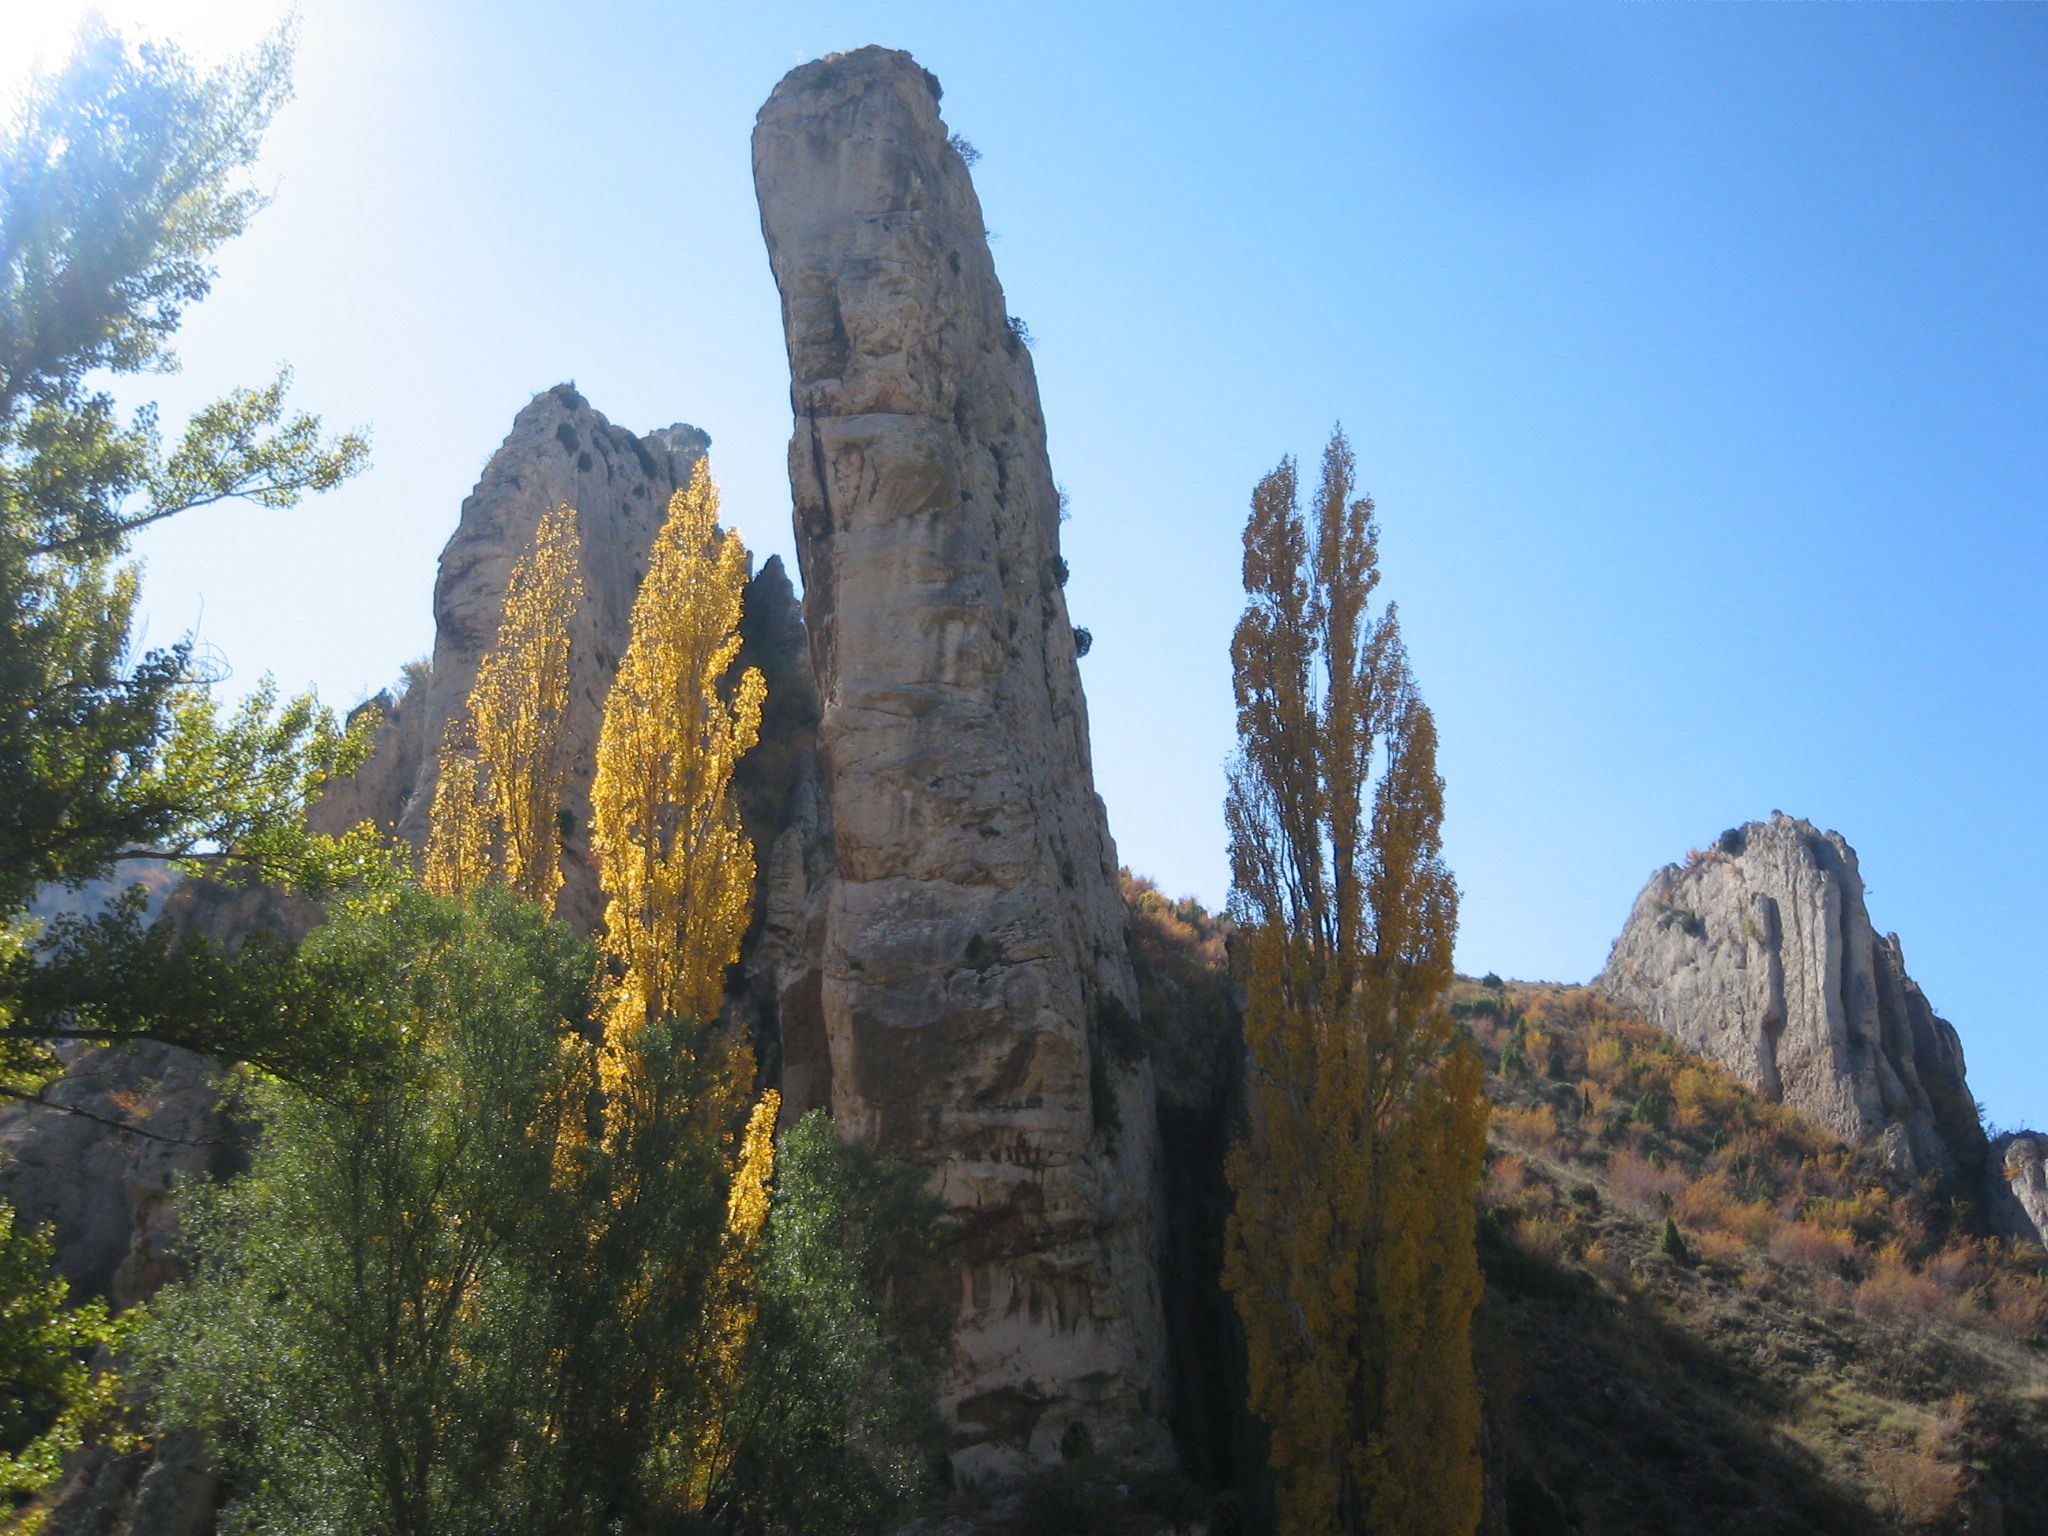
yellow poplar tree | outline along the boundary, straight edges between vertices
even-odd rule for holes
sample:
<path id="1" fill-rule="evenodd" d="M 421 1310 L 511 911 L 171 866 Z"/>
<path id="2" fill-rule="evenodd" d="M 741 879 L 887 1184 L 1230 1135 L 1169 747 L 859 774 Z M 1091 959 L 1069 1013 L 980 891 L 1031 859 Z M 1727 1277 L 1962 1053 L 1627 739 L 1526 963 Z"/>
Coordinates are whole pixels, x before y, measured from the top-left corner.
<path id="1" fill-rule="evenodd" d="M 1233 874 L 1232 911 L 1246 938 L 1247 1128 L 1228 1159 L 1235 1204 L 1227 1235 L 1225 1279 L 1245 1325 L 1252 1406 L 1268 1427 L 1282 1536 L 1399 1531 L 1404 1536 L 1470 1536 L 1480 1518 L 1479 1405 L 1469 1327 L 1481 1291 L 1473 1224 L 1486 1118 L 1480 1065 L 1446 1011 L 1457 890 L 1439 855 L 1442 802 L 1433 720 L 1412 682 L 1392 605 L 1371 605 L 1379 577 L 1372 501 L 1354 494 L 1354 457 L 1340 430 L 1326 448 L 1311 517 L 1304 517 L 1291 458 L 1257 485 L 1244 538 L 1247 607 L 1231 646 L 1240 740 L 1226 803 Z"/>
<path id="2" fill-rule="evenodd" d="M 568 621 L 583 599 L 575 510 L 563 503 L 543 517 L 527 550 L 512 572 L 495 641 L 482 660 L 464 710 L 450 723 L 441 753 L 422 883 L 439 894 L 455 894 L 496 882 L 550 909 L 562 881 L 558 821 L 566 772 L 562 751 L 570 689 Z"/>
<path id="3" fill-rule="evenodd" d="M 749 1044 L 716 1031 L 727 969 L 736 961 L 750 916 L 755 864 L 732 789 L 735 765 L 757 740 L 766 685 L 757 668 L 734 677 L 748 556 L 736 532 L 719 528 L 717 490 L 700 460 L 687 487 L 675 494 L 634 605 L 630 641 L 607 700 L 593 786 L 592 844 L 608 906 L 601 948 L 610 975 L 597 1068 L 607 1149 L 623 1149 L 662 1117 L 685 1117 L 700 1145 L 730 1146 L 752 1085 L 753 1059 Z M 765 1222 L 778 1100 L 771 1091 L 754 1108 L 736 1150 L 722 1153 L 730 1183 L 723 1239 L 703 1307 L 702 1408 L 683 1435 L 692 1464 L 681 1477 L 695 1505 L 730 1458 L 718 1404 L 729 1394 L 756 1314 L 750 1259 Z"/>
<path id="4" fill-rule="evenodd" d="M 707 1313 L 705 1373 L 710 1379 L 709 1409 L 697 1429 L 693 1503 L 701 1505 L 704 1495 L 729 1472 L 734 1451 L 723 1408 L 739 1387 L 746 1345 L 759 1315 L 759 1299 L 753 1282 L 752 1257 L 767 1223 L 774 1166 L 774 1135 L 780 1107 L 779 1092 L 767 1090 L 750 1114 L 730 1188 L 719 1266 L 712 1280 L 712 1297 Z"/>
<path id="5" fill-rule="evenodd" d="M 636 1038 L 652 1021 L 710 1022 L 722 1004 L 726 970 L 736 961 L 749 918 L 756 863 L 731 788 L 736 764 L 757 740 L 766 685 L 757 668 L 731 683 L 749 557 L 736 532 L 718 528 L 718 494 L 701 459 L 687 488 L 675 494 L 633 609 L 630 640 L 606 704 L 593 787 L 592 845 L 607 903 L 602 949 L 616 979 L 606 1008 L 604 1085 L 608 1098 L 629 1098 Z M 742 1093 L 751 1080 L 751 1053 L 733 1045 L 731 1086 Z"/>

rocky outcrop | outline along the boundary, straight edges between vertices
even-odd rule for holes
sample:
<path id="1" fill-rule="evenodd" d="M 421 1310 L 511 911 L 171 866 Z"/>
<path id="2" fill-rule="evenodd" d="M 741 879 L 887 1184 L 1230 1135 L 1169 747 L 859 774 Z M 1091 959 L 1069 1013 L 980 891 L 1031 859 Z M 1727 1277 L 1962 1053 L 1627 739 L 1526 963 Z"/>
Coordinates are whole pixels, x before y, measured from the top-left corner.
<path id="1" fill-rule="evenodd" d="M 215 1067 L 210 1059 L 168 1046 L 142 1042 L 113 1046 L 67 1047 L 65 1073 L 45 1094 L 64 1110 L 16 1104 L 0 1116 L 0 1197 L 14 1207 L 22 1223 L 50 1228 L 57 1267 L 76 1298 L 103 1296 L 122 1308 L 147 1295 L 174 1271 L 172 1192 L 184 1180 L 227 1172 L 238 1164 L 233 1140 L 216 1112 Z"/>
<path id="2" fill-rule="evenodd" d="M 229 1176 L 242 1165 L 242 1148 L 219 1108 L 216 1064 L 209 1058 L 149 1041 L 64 1049 L 66 1072 L 44 1095 L 61 1109 L 16 1104 L 0 1112 L 0 1193 L 26 1225 L 46 1226 L 54 1242 L 56 1266 L 74 1298 L 105 1297 L 122 1310 L 146 1298 L 185 1267 L 177 1248 L 177 1198 L 187 1183 Z M 171 1436 L 124 1450 L 98 1445 L 73 1459 L 42 1529 L 50 1536 L 200 1536 L 211 1529 L 216 1484 L 202 1446 L 193 1436 Z"/>
<path id="3" fill-rule="evenodd" d="M 1993 1228 L 1999 1235 L 2048 1245 L 2048 1136 L 2028 1130 L 2000 1135 L 1990 1147 L 1985 1166 L 1988 1207 Z"/>
<path id="4" fill-rule="evenodd" d="M 955 1468 L 970 1478 L 1057 1460 L 1062 1442 L 1145 1459 L 1164 1452 L 1161 1350 L 1154 1262 L 1156 1132 L 1148 1071 L 1118 1045 L 1136 1005 L 1110 839 L 1092 782 L 1086 717 L 1058 547 L 1058 508 L 1031 359 L 1003 300 L 968 171 L 938 114 L 938 83 L 906 54 L 871 47 L 799 67 L 778 86 L 758 118 L 753 157 L 764 232 L 782 301 L 796 424 L 789 458 L 810 645 L 819 693 L 818 741 L 835 861 L 824 896 L 820 997 L 831 1105 L 840 1128 L 926 1166 L 960 1226 L 964 1281 L 945 1409 L 953 1427 Z"/>
<path id="5" fill-rule="evenodd" d="M 1639 896 L 1597 985 L 1768 1097 L 1797 1108 L 1852 1142 L 1878 1145 L 1902 1172 L 1938 1174 L 1964 1188 L 1973 1187 L 1985 1155 L 1985 1139 L 1966 1083 L 1960 1041 L 1905 972 L 1897 935 L 1878 935 L 1868 917 L 1855 853 L 1840 835 L 1776 812 L 1770 820 L 1729 830 L 1710 849 L 1657 871 Z"/>
<path id="6" fill-rule="evenodd" d="M 742 649 L 735 666 L 760 669 L 767 686 L 759 741 L 737 766 L 733 784 L 745 830 L 756 853 L 756 890 L 752 920 L 727 987 L 727 1014 L 754 1042 L 760 1079 L 780 1089 L 784 1125 L 829 1101 L 830 1066 L 822 1013 L 821 976 L 825 899 L 832 867 L 829 816 L 816 753 L 818 702 L 799 601 L 779 557 L 771 557 L 746 588 L 741 624 Z"/>

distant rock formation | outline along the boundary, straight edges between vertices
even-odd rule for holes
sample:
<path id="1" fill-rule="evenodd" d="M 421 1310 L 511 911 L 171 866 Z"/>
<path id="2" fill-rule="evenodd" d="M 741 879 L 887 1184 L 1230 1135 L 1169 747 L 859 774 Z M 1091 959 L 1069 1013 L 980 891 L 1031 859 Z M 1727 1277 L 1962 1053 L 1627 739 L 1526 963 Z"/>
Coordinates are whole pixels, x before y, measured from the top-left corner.
<path id="1" fill-rule="evenodd" d="M 2028 1130 L 2001 1135 L 1990 1147 L 1985 1168 L 1991 1223 L 1998 1234 L 2048 1245 L 2048 1136 Z"/>
<path id="2" fill-rule="evenodd" d="M 871 47 L 806 64 L 783 79 L 760 114 L 753 149 L 763 228 L 782 301 L 796 423 L 789 458 L 810 645 L 820 696 L 819 750 L 835 850 L 823 913 L 821 997 L 830 1101 L 840 1128 L 926 1166 L 961 1225 L 966 1272 L 947 1399 L 958 1470 L 971 1477 L 1057 1461 L 1063 1441 L 1144 1460 L 1164 1455 L 1163 1353 L 1154 1260 L 1157 1134 L 1149 1071 L 1120 1040 L 1136 1007 L 1113 849 L 1092 780 L 1087 724 L 1058 549 L 1058 511 L 1032 363 L 993 269 L 976 192 L 937 110 L 938 83 L 907 54 Z"/>
<path id="3" fill-rule="evenodd" d="M 1897 1168 L 1912 1174 L 1935 1173 L 1963 1188 L 1975 1188 L 1987 1152 L 1956 1031 L 1935 1013 L 1905 971 L 1897 935 L 1877 935 L 1868 916 L 1855 853 L 1840 835 L 1778 813 L 1729 831 L 1705 852 L 1657 871 L 1639 896 L 1597 985 L 1764 1095 L 1798 1109 L 1852 1142 L 1878 1145 Z"/>

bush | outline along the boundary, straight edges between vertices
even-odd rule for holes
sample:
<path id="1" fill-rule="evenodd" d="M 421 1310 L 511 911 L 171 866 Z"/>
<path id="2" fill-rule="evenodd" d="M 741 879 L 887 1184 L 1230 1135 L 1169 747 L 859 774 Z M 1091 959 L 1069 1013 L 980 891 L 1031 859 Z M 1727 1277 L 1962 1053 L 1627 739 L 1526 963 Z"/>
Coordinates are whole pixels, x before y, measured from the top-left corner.
<path id="1" fill-rule="evenodd" d="M 1780 1226 L 1771 1235 L 1766 1246 L 1771 1257 L 1779 1262 L 1836 1274 L 1845 1273 L 1855 1250 L 1853 1238 L 1839 1230 L 1820 1227 L 1804 1221 L 1795 1221 Z"/>
<path id="2" fill-rule="evenodd" d="M 1869 1318 L 1893 1320 L 1923 1320 L 1947 1316 L 1952 1310 L 1947 1296 L 1935 1281 L 1912 1270 L 1898 1244 L 1889 1245 L 1878 1254 L 1870 1274 L 1856 1289 L 1853 1301 L 1856 1310 Z"/>
<path id="3" fill-rule="evenodd" d="M 1674 1219 L 1667 1216 L 1656 1243 L 1656 1252 L 1681 1264 L 1691 1263 L 1691 1252 Z"/>

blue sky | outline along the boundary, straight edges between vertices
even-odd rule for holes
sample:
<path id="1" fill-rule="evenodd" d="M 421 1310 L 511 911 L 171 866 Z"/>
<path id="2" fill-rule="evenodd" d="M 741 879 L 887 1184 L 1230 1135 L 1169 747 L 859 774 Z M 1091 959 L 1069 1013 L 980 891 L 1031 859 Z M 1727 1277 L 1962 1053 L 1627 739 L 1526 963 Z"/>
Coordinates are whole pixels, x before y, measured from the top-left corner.
<path id="1" fill-rule="evenodd" d="M 636 431 L 684 419 L 710 430 L 728 511 L 758 552 L 788 552 L 785 357 L 748 174 L 751 116 L 785 69 L 872 40 L 910 49 L 944 81 L 947 121 L 984 152 L 975 172 L 1011 305 L 1033 332 L 1056 475 L 1071 495 L 1069 602 L 1097 642 L 1085 665 L 1100 782 L 1125 860 L 1173 891 L 1222 898 L 1221 766 L 1231 747 L 1226 641 L 1238 607 L 1237 538 L 1250 485 L 1286 452 L 1310 460 L 1341 418 L 1382 512 L 1384 573 L 1442 732 L 1449 856 L 1464 892 L 1461 966 L 1553 980 L 1593 975 L 1646 875 L 1733 823 L 1782 809 L 1842 831 L 1861 852 L 1873 916 L 1966 1043 L 1973 1085 L 1997 1122 L 2048 1122 L 2048 1039 L 2031 976 L 2044 910 L 2048 500 L 2048 7 L 2023 4 L 820 4 L 734 5 L 304 0 L 299 98 L 278 122 L 261 175 L 277 202 L 224 258 L 217 293 L 186 326 L 183 375 L 147 383 L 172 409 L 292 361 L 304 404 L 375 432 L 376 466 L 358 482 L 297 512 L 208 511 L 147 539 L 151 636 L 198 631 L 246 678 L 267 669 L 346 705 L 428 648 L 433 560 L 482 464 L 531 392 L 573 377 L 598 408 Z M 208 48 L 259 28 L 268 0 L 151 0 L 157 23 Z M 54 4 L 0 28 L 0 53 L 63 18 Z"/>

